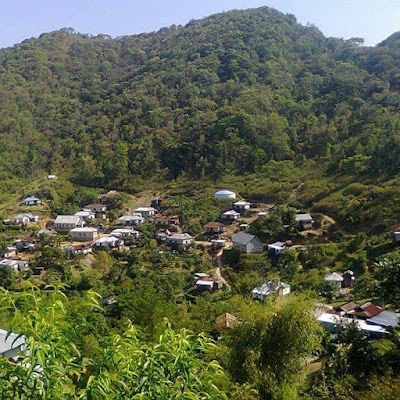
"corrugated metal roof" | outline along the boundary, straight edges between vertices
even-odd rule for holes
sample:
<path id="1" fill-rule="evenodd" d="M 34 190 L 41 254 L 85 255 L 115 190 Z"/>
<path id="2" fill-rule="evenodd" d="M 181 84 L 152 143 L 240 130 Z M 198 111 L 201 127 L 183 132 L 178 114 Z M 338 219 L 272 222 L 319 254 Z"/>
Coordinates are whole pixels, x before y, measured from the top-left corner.
<path id="1" fill-rule="evenodd" d="M 324 280 L 327 281 L 343 282 L 343 278 L 339 273 L 335 272 L 331 272 L 333 273 L 328 273 L 324 275 Z"/>
<path id="2" fill-rule="evenodd" d="M 256 236 L 244 232 L 240 232 L 232 238 L 233 243 L 235 243 L 245 245 L 249 244 Z"/>
<path id="3" fill-rule="evenodd" d="M 297 214 L 295 217 L 295 221 L 297 222 L 308 221 L 312 221 L 312 219 L 311 215 L 307 213 L 308 214 Z"/>
<path id="4" fill-rule="evenodd" d="M 343 311 L 348 312 L 353 310 L 359 307 L 359 303 L 355 302 L 348 302 L 338 307 Z"/>
<path id="5" fill-rule="evenodd" d="M 215 191 L 215 195 L 230 195 L 235 194 L 235 192 L 225 189 L 221 190 L 220 190 L 216 192 Z"/>
<path id="6" fill-rule="evenodd" d="M 140 220 L 144 220 L 142 216 L 139 214 L 132 214 L 130 215 L 124 215 L 119 218 L 120 221 L 127 221 Z"/>
<path id="7" fill-rule="evenodd" d="M 113 236 L 104 236 L 97 240 L 95 243 L 99 244 L 106 243 L 115 243 L 119 241 L 119 239 Z"/>
<path id="8" fill-rule="evenodd" d="M 225 212 L 224 211 L 223 215 L 229 215 L 240 216 L 240 213 L 234 210 L 230 210 Z"/>
<path id="9" fill-rule="evenodd" d="M 75 224 L 79 223 L 80 219 L 80 217 L 75 215 L 58 215 L 54 223 L 57 224 Z"/>
<path id="10" fill-rule="evenodd" d="M 155 208 L 146 206 L 142 206 L 144 207 L 139 207 L 134 210 L 134 211 L 138 213 L 145 212 L 149 212 L 151 211 L 156 212 L 157 210 Z"/>
<path id="11" fill-rule="evenodd" d="M 74 214 L 76 216 L 83 217 L 92 216 L 90 215 L 95 215 L 92 211 L 88 210 L 84 210 L 80 211 Z"/>
<path id="12" fill-rule="evenodd" d="M 335 326 L 355 324 L 357 328 L 367 334 L 378 334 L 382 335 L 387 331 L 381 326 L 370 325 L 365 321 L 352 319 L 352 318 L 341 317 L 337 315 L 328 313 L 323 313 L 317 320 L 324 325 L 328 325 Z"/>
<path id="13" fill-rule="evenodd" d="M 34 196 L 30 196 L 26 198 L 25 197 L 24 202 L 39 201 L 40 201 L 40 199 Z"/>
<path id="14" fill-rule="evenodd" d="M 95 228 L 87 227 L 79 227 L 71 230 L 70 233 L 86 232 L 89 233 L 96 233 L 99 231 Z"/>
<path id="15" fill-rule="evenodd" d="M 187 233 L 175 233 L 170 236 L 170 239 L 186 240 L 190 240 L 194 238 L 193 237 Z"/>
<path id="16" fill-rule="evenodd" d="M 285 244 L 287 243 L 278 241 L 276 242 L 275 242 L 269 245 L 270 247 L 274 247 L 283 248 L 287 245 Z"/>
<path id="17" fill-rule="evenodd" d="M 367 319 L 367 322 L 372 324 L 379 325 L 380 325 L 384 327 L 394 327 L 398 326 L 400 314 L 395 312 L 387 311 L 386 310 L 379 313 L 379 314 L 372 318 Z"/>

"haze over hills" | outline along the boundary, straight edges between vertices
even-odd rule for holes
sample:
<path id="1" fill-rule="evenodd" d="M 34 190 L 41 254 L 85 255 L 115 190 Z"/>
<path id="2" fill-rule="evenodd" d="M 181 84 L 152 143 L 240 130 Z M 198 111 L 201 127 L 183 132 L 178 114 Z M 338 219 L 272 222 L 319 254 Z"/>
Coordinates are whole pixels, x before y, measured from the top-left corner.
<path id="1" fill-rule="evenodd" d="M 397 172 L 399 164 L 399 83 L 398 33 L 393 35 L 376 47 L 360 47 L 357 41 L 326 38 L 316 27 L 299 25 L 293 16 L 264 7 L 243 11 L 231 11 L 190 23 L 183 27 L 171 26 L 157 32 L 111 39 L 105 35 L 90 37 L 66 28 L 0 51 L 0 177 L 4 180 L 17 177 L 23 179 L 50 171 L 69 171 L 77 183 L 96 186 L 123 185 L 134 177 L 161 176 L 166 179 L 175 178 L 184 173 L 193 178 L 209 177 L 215 179 L 228 174 L 259 173 L 269 161 L 289 161 L 300 167 L 310 160 L 317 161 L 318 173 L 328 177 L 346 173 L 359 177 L 388 179 Z"/>

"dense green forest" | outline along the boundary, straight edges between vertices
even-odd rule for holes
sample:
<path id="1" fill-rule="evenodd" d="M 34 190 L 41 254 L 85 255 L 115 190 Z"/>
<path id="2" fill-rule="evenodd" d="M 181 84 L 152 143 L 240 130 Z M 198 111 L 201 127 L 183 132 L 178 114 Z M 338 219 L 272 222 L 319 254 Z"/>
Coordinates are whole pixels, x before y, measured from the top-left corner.
<path id="1" fill-rule="evenodd" d="M 0 52 L 1 178 L 34 176 L 38 171 L 69 168 L 78 173 L 76 179 L 86 184 L 105 185 L 126 180 L 132 175 L 146 177 L 157 174 L 172 178 L 187 172 L 191 177 L 218 176 L 227 172 L 253 172 L 271 160 L 291 160 L 299 165 L 307 159 L 319 160 L 329 174 L 342 170 L 346 172 L 390 174 L 397 171 L 399 160 L 397 149 L 398 135 L 398 64 L 396 56 L 398 41 L 396 34 L 375 48 L 361 47 L 356 39 L 347 41 L 325 37 L 316 27 L 299 25 L 293 15 L 284 15 L 267 7 L 253 10 L 227 12 L 181 26 L 172 26 L 153 33 L 111 39 L 105 35 L 91 37 L 66 29 L 42 35 Z"/>
<path id="2" fill-rule="evenodd" d="M 242 11 L 232 11 L 151 33 L 115 38 L 80 34 L 69 28 L 45 34 L 0 51 L 0 218 L 0 250 L 2 254 L 20 238 L 35 239 L 35 251 L 20 254 L 29 262 L 29 268 L 19 272 L 0 267 L 0 328 L 23 334 L 28 348 L 15 363 L 1 357 L 0 399 L 164 399 L 305 400 L 400 399 L 400 330 L 388 327 L 383 338 L 368 340 L 355 324 L 340 326 L 333 337 L 322 329 L 315 316 L 316 303 L 336 307 L 346 301 L 373 302 L 392 312 L 400 310 L 400 251 L 387 228 L 399 222 L 400 180 L 400 33 L 396 33 L 375 47 L 365 47 L 361 38 L 346 39 L 326 38 L 316 27 L 297 24 L 296 17 L 266 7 Z M 190 249 L 170 247 L 156 237 L 157 223 L 150 218 L 139 227 L 140 239 L 127 239 L 123 248 L 71 256 L 62 245 L 73 243 L 66 234 L 38 235 L 39 228 L 50 228 L 57 214 L 73 214 L 95 201 L 107 188 L 121 191 L 106 202 L 107 212 L 87 223 L 105 235 L 117 226 L 118 217 L 150 202 L 154 194 L 165 195 L 159 215 L 179 217 L 178 230 L 193 235 L 196 241 Z M 228 248 L 219 257 L 206 245 L 219 234 L 206 235 L 203 226 L 231 208 L 231 202 L 217 200 L 212 192 L 226 186 L 255 206 L 231 224 L 226 223 L 228 242 L 243 224 L 265 244 L 285 240 L 292 249 L 278 257 L 266 252 L 246 255 Z M 273 296 L 260 303 L 252 300 L 252 289 L 267 281 L 281 279 L 292 286 L 290 297 Z M 197 292 L 193 275 L 211 272 L 219 266 L 227 283 L 225 289 L 209 293 Z M 324 277 L 326 273 L 352 271 L 356 280 L 344 299 Z M 40 224 L 17 225 L 9 221 L 16 212 L 38 212 Z M 295 223 L 296 210 L 312 213 L 314 228 L 303 233 Z M 217 319 L 231 312 L 238 322 L 233 329 L 219 329 Z M 42 200 L 41 206 L 23 207 L 18 201 L 33 193 Z M 45 179 L 48 173 L 57 174 L 58 180 Z"/>

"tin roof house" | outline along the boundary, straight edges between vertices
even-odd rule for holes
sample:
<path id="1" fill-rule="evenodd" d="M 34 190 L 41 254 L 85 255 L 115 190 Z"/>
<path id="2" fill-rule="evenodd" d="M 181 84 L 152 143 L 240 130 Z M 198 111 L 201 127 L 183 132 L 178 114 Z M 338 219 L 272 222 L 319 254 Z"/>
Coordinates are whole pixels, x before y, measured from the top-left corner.
<path id="1" fill-rule="evenodd" d="M 298 229 L 303 230 L 307 230 L 312 229 L 314 221 L 310 214 L 306 213 L 300 213 L 295 216 L 295 221 L 298 228 Z"/>
<path id="2" fill-rule="evenodd" d="M 232 239 L 233 245 L 233 249 L 241 252 L 248 253 L 259 253 L 263 252 L 263 244 L 256 236 L 243 232 L 236 234 Z"/>
<path id="3" fill-rule="evenodd" d="M 38 198 L 34 196 L 29 196 L 22 201 L 23 205 L 28 206 L 40 205 L 41 204 L 41 200 Z"/>
<path id="4" fill-rule="evenodd" d="M 268 297 L 273 295 L 282 296 L 288 296 L 291 291 L 291 285 L 284 283 L 279 280 L 272 280 L 262 285 L 257 287 L 252 290 L 252 296 L 253 300 L 264 301 Z"/>
<path id="5" fill-rule="evenodd" d="M 84 226 L 84 222 L 79 216 L 73 215 L 58 215 L 54 223 L 53 227 L 56 231 L 61 232 L 68 232 L 73 229 L 78 227 L 82 227 Z"/>

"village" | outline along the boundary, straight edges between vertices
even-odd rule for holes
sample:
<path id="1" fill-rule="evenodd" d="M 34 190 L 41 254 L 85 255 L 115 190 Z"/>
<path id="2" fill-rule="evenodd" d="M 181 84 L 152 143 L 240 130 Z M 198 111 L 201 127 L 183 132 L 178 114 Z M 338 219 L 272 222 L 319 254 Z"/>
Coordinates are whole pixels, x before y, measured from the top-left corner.
<path id="1" fill-rule="evenodd" d="M 31 262 L 42 242 L 51 239 L 54 246 L 59 247 L 68 259 L 79 257 L 91 263 L 96 253 L 100 251 L 114 251 L 125 252 L 136 247 L 143 238 L 156 240 L 159 254 L 169 251 L 176 255 L 189 254 L 195 249 L 208 256 L 215 267 L 205 272 L 193 272 L 193 292 L 200 296 L 204 293 L 215 293 L 229 288 L 230 284 L 225 272 L 224 252 L 232 251 L 242 255 L 263 254 L 271 260 L 278 260 L 286 254 L 303 251 L 306 245 L 295 243 L 289 235 L 286 240 L 265 243 L 256 235 L 251 233 L 254 222 L 265 219 L 273 209 L 274 205 L 254 203 L 239 197 L 234 191 L 223 189 L 213 193 L 214 200 L 221 204 L 222 211 L 218 219 L 206 222 L 200 234 L 192 235 L 183 229 L 178 215 L 172 214 L 166 203 L 164 196 L 154 196 L 149 203 L 131 208 L 124 205 L 112 221 L 109 217 L 109 207 L 122 194 L 114 190 L 99 194 L 95 203 L 87 204 L 73 214 L 56 215 L 54 219 L 41 220 L 40 213 L 44 200 L 35 195 L 30 195 L 21 199 L 18 213 L 2 222 L 3 231 L 13 227 L 21 227 L 26 235 L 15 238 L 13 244 L 4 246 L 1 251 L 0 268 L 17 274 L 29 271 L 39 278 L 45 268 L 39 264 L 32 267 Z M 338 325 L 354 323 L 357 328 L 370 338 L 381 337 L 390 329 L 397 327 L 400 315 L 370 301 L 363 302 L 347 301 L 357 278 L 353 270 L 340 271 L 329 271 L 322 278 L 335 295 L 336 305 L 316 303 L 314 314 L 320 324 L 328 331 L 333 331 Z M 272 276 L 252 288 L 249 294 L 253 300 L 262 303 L 270 298 L 290 296 L 293 287 L 276 276 Z M 312 215 L 302 210 L 296 210 L 292 228 L 288 224 L 283 226 L 283 230 L 295 229 L 297 235 L 318 234 Z M 218 327 L 232 328 L 241 322 L 231 313 L 225 313 L 215 320 Z M 394 240 L 400 241 L 400 226 L 394 226 L 391 230 Z M 106 306 L 117 303 L 118 297 L 112 294 L 105 299 Z M 49 175 L 48 180 L 56 179 L 55 175 Z"/>

